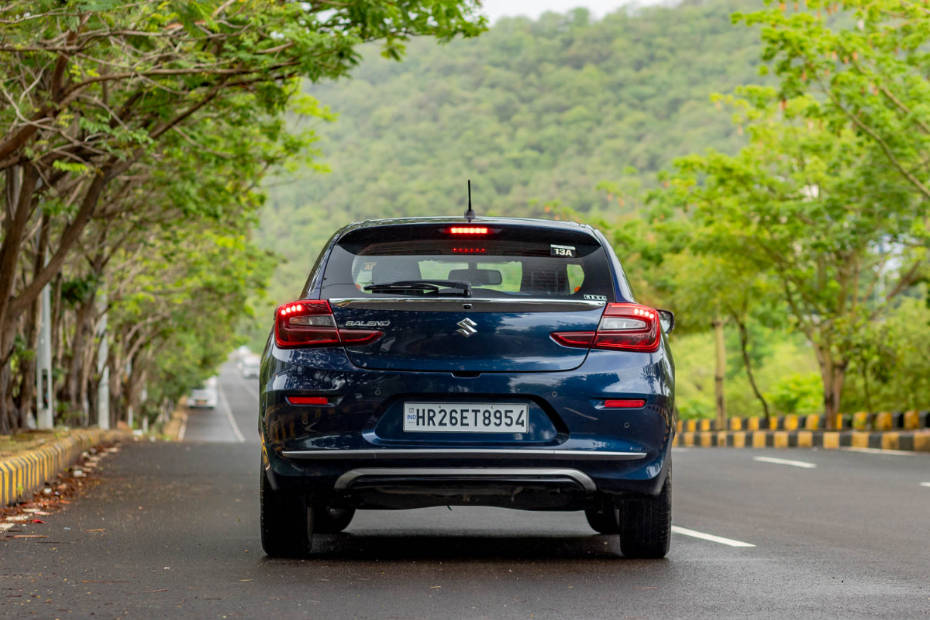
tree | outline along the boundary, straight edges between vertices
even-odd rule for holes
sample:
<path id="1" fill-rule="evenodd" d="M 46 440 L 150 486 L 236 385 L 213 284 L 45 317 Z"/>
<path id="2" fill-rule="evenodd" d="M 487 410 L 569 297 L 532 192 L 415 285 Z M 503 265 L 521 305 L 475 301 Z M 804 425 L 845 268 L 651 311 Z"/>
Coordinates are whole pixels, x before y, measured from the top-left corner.
<path id="1" fill-rule="evenodd" d="M 14 411 L 13 358 L 24 350 L 16 343 L 32 319 L 26 316 L 42 288 L 56 277 L 80 245 L 92 221 L 121 215 L 134 204 L 123 193 L 139 187 L 138 180 L 180 149 L 207 153 L 225 138 L 260 127 L 264 137 L 251 146 L 250 161 L 274 162 L 277 158 L 261 150 L 273 143 L 273 153 L 303 151 L 308 143 L 285 132 L 279 119 L 297 95 L 301 78 L 312 81 L 342 77 L 357 61 L 356 46 L 367 41 L 384 40 L 384 54 L 397 59 L 411 35 L 425 34 L 444 39 L 478 34 L 483 25 L 473 0 L 425 0 L 279 3 L 265 0 L 141 3 L 40 0 L 19 0 L 0 7 L 0 95 L 6 104 L 0 110 L 0 169 L 5 178 L 0 271 L 0 433 L 21 424 L 22 414 Z M 306 114 L 324 114 L 304 98 L 300 110 Z M 224 211 L 223 203 L 209 207 L 215 215 Z M 237 161 L 235 155 L 217 152 L 218 156 Z M 259 165 L 255 172 L 262 175 L 268 169 Z M 206 203 L 187 201 L 188 208 Z"/>
<path id="2" fill-rule="evenodd" d="M 767 0 L 768 9 L 748 14 L 735 14 L 734 19 L 752 25 L 762 25 L 763 59 L 774 62 L 774 69 L 781 82 L 779 92 L 783 100 L 809 93 L 823 99 L 824 114 L 831 116 L 833 123 L 844 122 L 854 134 L 874 145 L 891 167 L 925 202 L 930 199 L 930 83 L 926 71 L 927 59 L 926 42 L 930 37 L 930 13 L 925 3 L 908 0 L 846 0 L 840 3 L 811 0 L 789 12 L 784 2 L 775 7 L 771 0 Z"/>
<path id="3" fill-rule="evenodd" d="M 715 152 L 678 159 L 665 199 L 683 210 L 696 228 L 694 251 L 728 260 L 744 261 L 775 280 L 795 327 L 807 337 L 817 357 L 824 389 L 824 407 L 831 427 L 842 404 L 842 390 L 855 343 L 863 339 L 864 327 L 880 319 L 896 299 L 920 280 L 928 239 L 920 199 L 870 142 L 845 125 L 835 124 L 829 110 L 808 96 L 778 103 L 773 89 L 747 87 L 744 100 L 727 98 L 739 111 L 737 121 L 749 131 L 749 143 L 736 157 Z"/>

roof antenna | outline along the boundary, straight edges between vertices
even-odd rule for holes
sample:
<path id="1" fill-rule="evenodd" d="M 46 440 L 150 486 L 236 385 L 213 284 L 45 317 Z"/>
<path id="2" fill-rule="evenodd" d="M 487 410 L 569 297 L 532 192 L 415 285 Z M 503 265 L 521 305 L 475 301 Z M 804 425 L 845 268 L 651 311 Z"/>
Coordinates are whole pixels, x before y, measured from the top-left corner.
<path id="1" fill-rule="evenodd" d="M 475 213 L 472 207 L 471 196 L 471 191 L 470 178 L 467 181 L 468 207 L 465 213 L 465 217 L 466 221 L 471 222 L 475 217 Z"/>

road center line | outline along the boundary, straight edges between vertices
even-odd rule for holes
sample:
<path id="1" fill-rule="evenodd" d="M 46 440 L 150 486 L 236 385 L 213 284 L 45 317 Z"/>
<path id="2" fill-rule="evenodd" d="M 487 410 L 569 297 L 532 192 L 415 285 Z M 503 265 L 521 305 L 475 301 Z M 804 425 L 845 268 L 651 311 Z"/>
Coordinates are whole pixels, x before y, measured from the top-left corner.
<path id="1" fill-rule="evenodd" d="M 222 389 L 218 386 L 217 390 L 221 407 L 223 410 L 229 422 L 233 432 L 238 442 L 243 443 L 245 439 L 238 427 L 233 415 L 229 404 Z"/>
<path id="2" fill-rule="evenodd" d="M 930 482 L 921 482 L 920 485 L 921 486 L 930 488 Z"/>
<path id="3" fill-rule="evenodd" d="M 718 536 L 689 529 L 673 525 L 671 528 L 672 532 L 683 535 L 729 546 L 734 547 L 750 548 L 755 546 L 754 544 Z"/>
<path id="4" fill-rule="evenodd" d="M 785 465 L 808 469 L 816 468 L 818 466 L 814 463 L 803 461 L 784 459 L 775 457 L 755 456 L 753 460 L 761 462 Z"/>

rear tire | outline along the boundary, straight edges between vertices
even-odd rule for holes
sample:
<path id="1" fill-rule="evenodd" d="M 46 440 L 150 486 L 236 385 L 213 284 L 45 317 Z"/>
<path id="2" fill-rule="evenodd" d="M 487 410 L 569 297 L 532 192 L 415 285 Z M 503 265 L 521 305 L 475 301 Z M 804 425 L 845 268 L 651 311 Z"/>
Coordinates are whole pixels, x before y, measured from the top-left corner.
<path id="1" fill-rule="evenodd" d="M 325 506 L 314 506 L 314 532 L 332 534 L 342 532 L 351 522 L 355 513 L 355 508 L 336 508 Z"/>
<path id="2" fill-rule="evenodd" d="M 585 510 L 585 515 L 590 527 L 600 534 L 611 535 L 620 533 L 620 518 L 619 511 L 614 502 L 608 500 L 596 508 L 590 508 Z"/>
<path id="3" fill-rule="evenodd" d="M 620 547 L 624 556 L 632 558 L 662 558 L 668 553 L 671 533 L 671 477 L 669 474 L 659 495 L 642 497 L 628 500 L 622 505 L 621 516 Z"/>
<path id="4" fill-rule="evenodd" d="M 260 487 L 260 518 L 261 540 L 263 549 L 269 557 L 299 558 L 308 556 L 311 550 L 313 523 L 313 515 L 304 498 L 300 495 L 283 493 L 272 488 L 264 472 L 262 471 Z"/>

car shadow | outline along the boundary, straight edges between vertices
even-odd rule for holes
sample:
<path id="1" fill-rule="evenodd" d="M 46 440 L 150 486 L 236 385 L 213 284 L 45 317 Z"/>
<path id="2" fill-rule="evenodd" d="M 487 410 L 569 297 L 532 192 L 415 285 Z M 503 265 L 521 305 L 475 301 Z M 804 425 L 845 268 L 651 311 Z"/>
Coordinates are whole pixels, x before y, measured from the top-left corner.
<path id="1" fill-rule="evenodd" d="M 463 560 L 487 560 L 616 559 L 621 558 L 618 542 L 612 537 L 595 535 L 587 536 L 534 536 L 440 535 L 400 533 L 396 534 L 361 534 L 344 533 L 333 535 L 314 535 L 312 558 L 358 561 Z"/>

